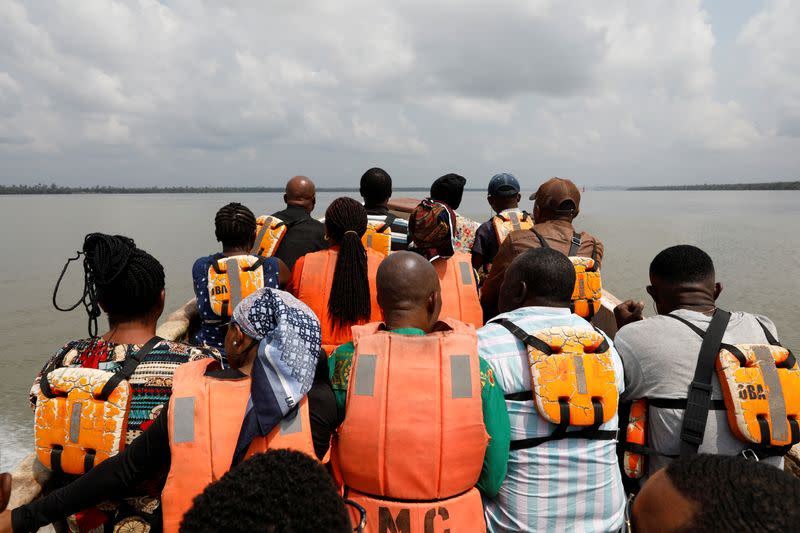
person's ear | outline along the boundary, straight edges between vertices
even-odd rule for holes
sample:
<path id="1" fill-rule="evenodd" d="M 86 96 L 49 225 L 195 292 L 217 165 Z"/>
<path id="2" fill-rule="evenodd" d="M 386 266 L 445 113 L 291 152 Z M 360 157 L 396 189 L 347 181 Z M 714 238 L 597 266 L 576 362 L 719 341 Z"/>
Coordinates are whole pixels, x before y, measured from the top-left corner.
<path id="1" fill-rule="evenodd" d="M 287 204 L 288 204 L 288 196 L 289 195 L 285 194 L 283 196 L 284 203 Z"/>
<path id="2" fill-rule="evenodd" d="M 160 292 L 157 304 L 157 314 L 156 316 L 157 318 L 161 316 L 165 307 L 166 293 L 165 289 L 162 288 Z"/>
<path id="3" fill-rule="evenodd" d="M 427 305 L 426 304 L 429 319 L 428 320 L 431 327 L 438 321 L 441 310 L 442 302 L 441 291 L 433 291 L 428 298 Z"/>
<path id="4" fill-rule="evenodd" d="M 646 288 L 647 293 L 649 294 L 654 301 L 656 300 L 656 296 L 654 287 L 651 285 L 647 285 Z"/>
<path id="5" fill-rule="evenodd" d="M 516 202 L 518 205 L 521 200 L 521 195 L 522 194 L 518 193 L 516 195 Z"/>
<path id="6" fill-rule="evenodd" d="M 534 223 L 540 223 L 541 217 L 541 210 L 539 206 L 537 205 L 535 201 L 534 200 L 533 207 L 533 215 Z"/>
<path id="7" fill-rule="evenodd" d="M 720 295 L 723 289 L 723 286 L 721 282 L 717 282 L 715 283 L 714 296 L 714 300 L 716 301 Z"/>

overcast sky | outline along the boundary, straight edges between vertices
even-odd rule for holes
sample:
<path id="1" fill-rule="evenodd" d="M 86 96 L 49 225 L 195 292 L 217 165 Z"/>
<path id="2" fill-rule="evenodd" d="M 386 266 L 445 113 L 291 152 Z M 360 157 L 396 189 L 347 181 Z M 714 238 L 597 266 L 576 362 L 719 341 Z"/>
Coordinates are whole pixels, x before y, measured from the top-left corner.
<path id="1" fill-rule="evenodd" d="M 772 179 L 800 179 L 800 0 L 569 1 L 400 0 L 202 1 L 0 0 L 0 183 L 54 182 L 65 185 L 281 185 L 291 174 L 308 174 L 320 185 L 352 185 L 368 166 L 384 166 L 400 185 L 428 185 L 434 177 L 453 170 L 467 176 L 470 186 L 483 187 L 494 172 L 511 171 L 525 183 L 537 183 L 551 175 L 568 176 L 585 185 L 762 181 Z"/>

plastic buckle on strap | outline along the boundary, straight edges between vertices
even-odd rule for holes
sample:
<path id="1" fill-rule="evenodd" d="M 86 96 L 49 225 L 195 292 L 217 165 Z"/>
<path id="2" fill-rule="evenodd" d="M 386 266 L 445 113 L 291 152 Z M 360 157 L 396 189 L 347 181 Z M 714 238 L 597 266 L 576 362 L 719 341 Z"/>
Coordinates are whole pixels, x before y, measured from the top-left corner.
<path id="1" fill-rule="evenodd" d="M 741 454 L 746 460 L 750 460 L 758 462 L 759 461 L 759 457 L 758 456 L 754 450 L 748 448 L 742 451 Z"/>
<path id="2" fill-rule="evenodd" d="M 571 242 L 574 246 L 578 247 L 582 244 L 582 240 L 578 237 L 574 236 L 571 238 Z"/>
<path id="3" fill-rule="evenodd" d="M 686 442 L 699 445 L 702 443 L 707 419 L 708 406 L 710 401 L 712 389 L 711 385 L 693 380 L 689 388 L 686 410 L 684 416 L 684 422 L 681 433 L 681 439 Z"/>

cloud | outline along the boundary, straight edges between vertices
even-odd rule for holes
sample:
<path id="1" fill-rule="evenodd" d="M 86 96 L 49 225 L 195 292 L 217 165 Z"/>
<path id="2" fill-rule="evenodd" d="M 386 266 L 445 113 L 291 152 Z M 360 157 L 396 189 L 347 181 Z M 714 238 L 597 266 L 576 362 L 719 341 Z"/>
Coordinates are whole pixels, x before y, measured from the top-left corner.
<path id="1" fill-rule="evenodd" d="M 410 183 L 424 184 L 433 176 L 452 168 L 468 169 L 471 176 L 483 178 L 500 167 L 541 179 L 549 173 L 570 173 L 583 182 L 612 183 L 642 181 L 642 165 L 652 168 L 648 182 L 672 180 L 677 160 L 684 179 L 707 178 L 710 167 L 723 182 L 734 168 L 721 154 L 753 159 L 777 135 L 795 136 L 800 115 L 798 54 L 792 36 L 798 25 L 795 2 L 771 2 L 741 29 L 737 45 L 760 81 L 740 94 L 721 94 L 715 67 L 716 42 L 712 20 L 699 1 L 671 2 L 516 0 L 492 3 L 476 0 L 386 2 L 358 0 L 259 3 L 133 0 L 37 3 L 9 0 L 0 4 L 0 158 L 13 158 L 14 164 L 0 167 L 0 180 L 81 183 L 257 183 L 301 172 L 315 176 L 320 184 L 338 185 L 376 163 Z M 769 108 L 757 97 L 777 87 L 781 103 Z M 797 152 L 781 142 L 779 151 L 794 159 Z"/>

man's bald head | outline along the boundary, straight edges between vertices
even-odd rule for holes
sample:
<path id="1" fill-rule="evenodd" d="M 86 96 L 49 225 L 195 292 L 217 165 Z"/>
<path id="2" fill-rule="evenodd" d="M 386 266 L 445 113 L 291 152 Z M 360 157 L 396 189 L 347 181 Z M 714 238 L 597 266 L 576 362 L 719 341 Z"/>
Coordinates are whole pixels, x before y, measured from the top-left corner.
<path id="1" fill-rule="evenodd" d="M 311 179 L 305 176 L 294 176 L 287 182 L 285 190 L 284 200 L 287 206 L 297 206 L 302 207 L 310 213 L 313 209 L 315 205 L 315 185 Z"/>
<path id="2" fill-rule="evenodd" d="M 441 307 L 441 296 L 438 276 L 434 267 L 424 257 L 412 252 L 401 251 L 388 256 L 381 264 L 377 273 L 377 298 L 384 315 L 387 326 L 393 329 L 401 327 L 415 327 L 428 331 L 436 323 Z"/>

